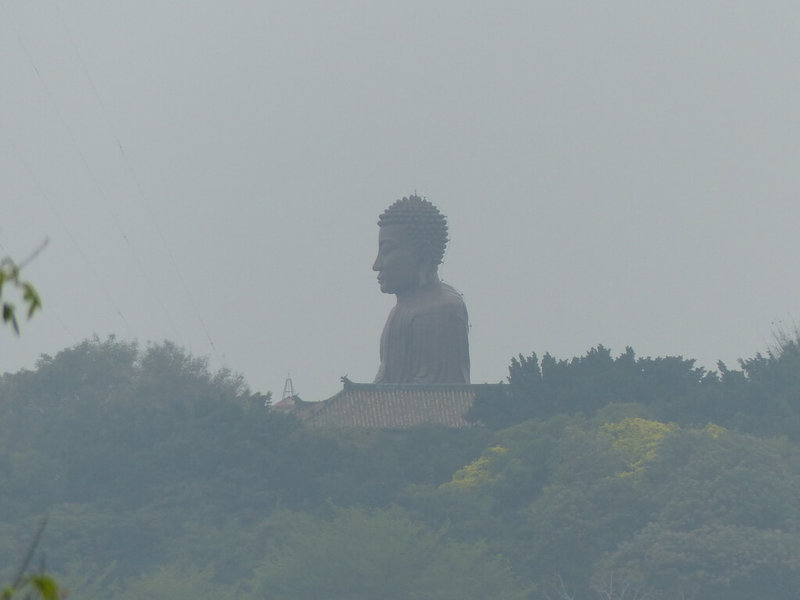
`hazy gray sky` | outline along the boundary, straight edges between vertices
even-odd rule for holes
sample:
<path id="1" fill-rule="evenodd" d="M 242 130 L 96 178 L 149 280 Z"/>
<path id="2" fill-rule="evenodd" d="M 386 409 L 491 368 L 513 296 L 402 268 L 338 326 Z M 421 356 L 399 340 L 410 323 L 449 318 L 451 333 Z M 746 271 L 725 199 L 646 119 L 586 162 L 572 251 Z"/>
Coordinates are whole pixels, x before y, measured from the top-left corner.
<path id="1" fill-rule="evenodd" d="M 377 244 L 377 215 L 395 199 L 417 190 L 448 215 L 452 239 L 440 274 L 463 293 L 470 313 L 473 382 L 504 380 L 510 356 L 534 351 L 569 358 L 601 342 L 619 354 L 629 344 L 641 355 L 684 355 L 709 368 L 765 350 L 776 327 L 792 328 L 800 306 L 797 270 L 800 173 L 800 8 L 796 2 L 374 2 L 46 1 L 0 0 L 0 254 L 22 259 L 47 237 L 51 244 L 24 272 L 42 294 L 46 308 L 15 338 L 6 330 L 0 347 L 0 372 L 32 367 L 39 353 L 54 353 L 94 334 L 146 341 L 167 339 L 244 375 L 253 389 L 280 395 L 288 371 L 303 399 L 318 400 L 335 394 L 345 373 L 354 381 L 371 381 L 378 367 L 378 338 L 394 297 L 381 295 L 371 267 Z"/>

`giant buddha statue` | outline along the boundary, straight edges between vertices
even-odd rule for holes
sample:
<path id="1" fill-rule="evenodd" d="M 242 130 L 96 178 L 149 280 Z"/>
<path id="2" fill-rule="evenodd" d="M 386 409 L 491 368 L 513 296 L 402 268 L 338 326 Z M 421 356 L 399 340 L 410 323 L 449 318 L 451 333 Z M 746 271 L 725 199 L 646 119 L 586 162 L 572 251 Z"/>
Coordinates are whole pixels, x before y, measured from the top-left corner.
<path id="1" fill-rule="evenodd" d="M 396 295 L 396 304 L 390 312 L 380 340 L 380 366 L 374 384 L 470 384 L 470 367 L 468 341 L 468 315 L 461 294 L 438 278 L 438 265 L 442 262 L 448 237 L 447 220 L 432 203 L 415 194 L 396 201 L 378 217 L 379 234 L 378 255 L 373 265 L 382 292 Z"/>

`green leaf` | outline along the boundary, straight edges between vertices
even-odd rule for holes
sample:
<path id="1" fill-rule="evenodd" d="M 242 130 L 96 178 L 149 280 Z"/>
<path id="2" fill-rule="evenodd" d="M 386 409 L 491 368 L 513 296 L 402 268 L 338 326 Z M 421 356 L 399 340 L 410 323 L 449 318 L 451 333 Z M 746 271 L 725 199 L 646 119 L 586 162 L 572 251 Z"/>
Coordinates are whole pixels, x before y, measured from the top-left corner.
<path id="1" fill-rule="evenodd" d="M 27 318 L 30 319 L 36 310 L 41 308 L 41 299 L 33 286 L 27 282 L 22 282 L 23 294 L 23 298 L 28 304 Z"/>
<path id="2" fill-rule="evenodd" d="M 15 314 L 14 306 L 10 303 L 4 303 L 2 311 L 3 313 L 3 319 L 4 323 L 10 323 L 14 329 L 16 334 L 19 334 L 19 329 Z"/>
<path id="3" fill-rule="evenodd" d="M 31 577 L 31 585 L 38 591 L 44 600 L 59 600 L 59 589 L 57 584 L 53 578 L 45 574 L 41 574 Z"/>

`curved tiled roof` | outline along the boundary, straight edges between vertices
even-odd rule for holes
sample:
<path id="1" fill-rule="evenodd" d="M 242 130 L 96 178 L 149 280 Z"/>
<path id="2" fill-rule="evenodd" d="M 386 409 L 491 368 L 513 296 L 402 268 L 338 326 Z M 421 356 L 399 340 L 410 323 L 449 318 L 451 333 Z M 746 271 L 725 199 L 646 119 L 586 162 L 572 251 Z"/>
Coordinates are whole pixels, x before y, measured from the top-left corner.
<path id="1" fill-rule="evenodd" d="M 309 425 L 320 427 L 350 427 L 403 429 L 425 424 L 439 424 L 451 427 L 465 427 L 470 425 L 462 416 L 471 407 L 478 389 L 487 385 L 457 385 L 359 384 L 344 380 L 344 387 L 340 392 L 328 399 L 305 407 L 298 415 Z"/>

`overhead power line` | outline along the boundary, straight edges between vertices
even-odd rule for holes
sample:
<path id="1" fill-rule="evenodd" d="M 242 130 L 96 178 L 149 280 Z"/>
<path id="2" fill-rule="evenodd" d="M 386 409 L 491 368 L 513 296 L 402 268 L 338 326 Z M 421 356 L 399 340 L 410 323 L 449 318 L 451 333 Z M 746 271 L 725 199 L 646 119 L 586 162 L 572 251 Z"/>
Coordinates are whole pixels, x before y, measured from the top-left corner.
<path id="1" fill-rule="evenodd" d="M 151 207 L 146 194 L 136 171 L 133 167 L 102 98 L 97 89 L 87 65 L 73 36 L 58 2 L 54 2 L 62 26 L 73 50 L 93 96 L 100 107 L 103 118 L 107 127 L 119 150 L 121 158 L 134 185 L 142 205 L 154 228 L 176 274 L 183 290 L 205 334 L 213 353 L 222 365 L 225 361 L 219 355 L 215 344 L 206 324 L 182 273 L 160 225 Z"/>

